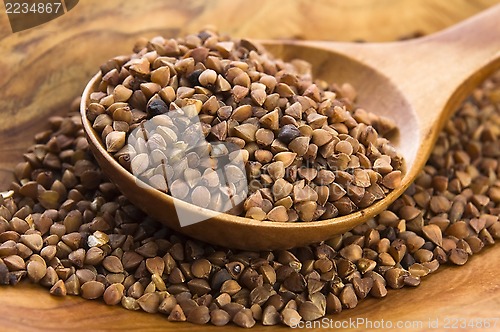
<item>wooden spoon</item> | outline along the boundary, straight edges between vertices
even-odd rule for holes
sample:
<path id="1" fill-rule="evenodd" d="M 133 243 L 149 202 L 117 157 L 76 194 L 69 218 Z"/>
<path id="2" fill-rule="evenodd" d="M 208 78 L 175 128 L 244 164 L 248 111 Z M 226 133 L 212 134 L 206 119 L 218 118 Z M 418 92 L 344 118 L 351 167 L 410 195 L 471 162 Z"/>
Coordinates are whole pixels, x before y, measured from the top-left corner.
<path id="1" fill-rule="evenodd" d="M 267 41 L 263 43 L 275 56 L 288 60 L 295 58 L 304 59 L 312 63 L 315 77 L 338 83 L 349 82 L 359 91 L 359 105 L 371 112 L 389 117 L 395 120 L 400 130 L 399 141 L 396 146 L 406 159 L 407 171 L 400 186 L 372 206 L 348 215 L 323 221 L 290 223 L 263 222 L 221 213 L 214 217 L 210 211 L 179 200 L 145 185 L 137 185 L 135 177 L 121 166 L 105 149 L 85 114 L 90 94 L 96 89 L 101 77 L 100 73 L 94 76 L 85 88 L 81 105 L 83 126 L 96 159 L 105 173 L 131 201 L 154 218 L 183 233 L 206 242 L 229 247 L 252 250 L 262 250 L 297 247 L 325 240 L 333 236 L 347 231 L 371 218 L 385 209 L 404 192 L 420 172 L 428 158 L 439 133 L 451 114 L 470 91 L 500 64 L 500 6 L 496 6 L 451 28 L 427 37 L 404 42 L 365 44 L 307 41 Z M 179 227 L 176 210 L 207 217 L 205 221 L 185 227 Z"/>

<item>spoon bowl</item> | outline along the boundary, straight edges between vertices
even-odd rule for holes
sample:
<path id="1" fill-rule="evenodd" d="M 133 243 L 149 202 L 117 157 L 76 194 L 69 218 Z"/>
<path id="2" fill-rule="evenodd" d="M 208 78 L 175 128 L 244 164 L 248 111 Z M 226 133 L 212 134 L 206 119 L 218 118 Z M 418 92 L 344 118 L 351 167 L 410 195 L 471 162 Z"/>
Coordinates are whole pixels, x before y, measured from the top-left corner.
<path id="1" fill-rule="evenodd" d="M 479 15 L 443 32 L 413 41 L 381 44 L 363 44 L 308 41 L 263 41 L 264 46 L 277 57 L 289 60 L 296 58 L 304 59 L 313 65 L 313 76 L 331 82 L 350 82 L 358 91 L 358 105 L 373 113 L 386 116 L 394 120 L 399 128 L 399 139 L 393 142 L 405 159 L 407 170 L 402 180 L 401 186 L 392 191 L 383 199 L 366 208 L 344 216 L 312 222 L 283 223 L 259 221 L 223 213 L 215 214 L 208 210 L 174 198 L 153 188 L 142 182 L 124 168 L 106 151 L 99 136 L 94 130 L 86 115 L 91 93 L 96 90 L 101 77 L 99 72 L 90 81 L 82 94 L 81 111 L 83 125 L 91 150 L 103 171 L 127 198 L 153 218 L 186 235 L 214 244 L 238 249 L 257 250 L 286 249 L 322 241 L 349 230 L 373 217 L 385 209 L 405 191 L 423 167 L 443 125 L 468 92 L 500 64 L 500 27 L 497 23 L 500 19 L 500 5 Z M 181 228 L 177 214 L 194 214 L 201 222 Z"/>

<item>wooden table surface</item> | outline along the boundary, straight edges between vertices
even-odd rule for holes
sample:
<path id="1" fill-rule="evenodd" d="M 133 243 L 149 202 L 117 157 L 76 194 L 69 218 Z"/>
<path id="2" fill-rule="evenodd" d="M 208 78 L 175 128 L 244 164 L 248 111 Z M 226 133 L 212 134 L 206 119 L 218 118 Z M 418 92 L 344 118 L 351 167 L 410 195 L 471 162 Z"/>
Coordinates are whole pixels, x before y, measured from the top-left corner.
<path id="1" fill-rule="evenodd" d="M 255 0 L 117 1 L 80 0 L 80 4 L 62 17 L 35 28 L 12 35 L 5 12 L 0 5 L 0 160 L 0 191 L 8 187 L 13 165 L 22 159 L 21 154 L 30 145 L 33 134 L 43 129 L 48 115 L 64 114 L 70 101 L 82 92 L 86 82 L 102 62 L 115 55 L 129 53 L 135 40 L 140 36 L 150 37 L 158 34 L 173 36 L 196 31 L 207 24 L 216 24 L 221 31 L 237 36 L 257 38 L 301 38 L 306 39 L 387 41 L 416 31 L 428 33 L 444 28 L 498 2 L 497 0 L 329 0 L 308 1 L 298 0 L 276 1 Z M 349 320 L 366 319 L 375 324 L 383 319 L 396 325 L 398 321 L 415 322 L 415 328 L 394 329 L 409 331 L 433 331 L 444 330 L 445 319 L 461 318 L 474 319 L 498 317 L 497 328 L 487 331 L 500 331 L 500 246 L 495 246 L 474 257 L 463 267 L 445 267 L 425 279 L 420 287 L 389 292 L 383 300 L 369 299 L 362 301 L 356 308 L 328 318 L 348 324 Z M 128 311 L 118 307 L 109 307 L 99 302 L 70 297 L 62 299 L 52 297 L 41 287 L 24 283 L 15 287 L 0 287 L 0 331 L 112 331 L 116 330 L 159 331 L 172 330 L 229 331 L 235 327 L 216 328 L 212 326 L 199 327 L 188 323 L 169 323 L 164 316 Z M 256 325 L 255 331 L 273 331 L 282 327 L 267 328 Z M 439 320 L 439 328 L 430 329 L 427 322 Z M 366 325 L 360 325 L 358 329 L 343 325 L 349 330 L 367 331 Z M 470 331 L 466 328 L 452 331 Z"/>

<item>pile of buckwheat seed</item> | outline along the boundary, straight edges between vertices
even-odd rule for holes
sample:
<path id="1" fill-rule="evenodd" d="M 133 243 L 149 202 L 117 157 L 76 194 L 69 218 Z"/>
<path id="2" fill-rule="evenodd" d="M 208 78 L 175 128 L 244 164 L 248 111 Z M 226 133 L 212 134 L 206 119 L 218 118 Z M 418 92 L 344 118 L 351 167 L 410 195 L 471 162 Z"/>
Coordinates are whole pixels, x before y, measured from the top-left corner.
<path id="1" fill-rule="evenodd" d="M 407 192 L 376 218 L 326 242 L 289 250 L 259 252 L 239 251 L 214 246 L 185 237 L 148 218 L 136 207 L 130 204 L 102 174 L 88 149 L 75 104 L 67 116 L 50 118 L 50 129 L 35 136 L 36 143 L 24 155 L 25 161 L 15 167 L 16 180 L 9 191 L 0 194 L 0 285 L 15 285 L 24 278 L 48 288 L 53 296 L 77 295 L 87 299 L 100 299 L 108 305 L 121 305 L 127 309 L 164 314 L 169 321 L 187 321 L 197 324 L 225 325 L 231 322 L 240 327 L 252 327 L 258 322 L 264 325 L 292 325 L 301 320 L 308 321 L 355 307 L 365 296 L 384 297 L 389 289 L 418 286 L 422 278 L 438 269 L 441 264 L 465 265 L 470 256 L 495 243 L 500 237 L 500 71 L 482 84 L 447 123 L 425 168 Z"/>
<path id="2" fill-rule="evenodd" d="M 313 81 L 310 64 L 302 60 L 287 62 L 274 58 L 261 46 L 246 39 L 234 40 L 209 30 L 177 39 L 155 38 L 138 42 L 132 55 L 114 57 L 101 66 L 102 79 L 97 90 L 91 94 L 87 115 L 110 153 L 127 169 L 153 187 L 190 203 L 217 211 L 224 211 L 254 219 L 281 222 L 312 221 L 345 215 L 369 206 L 400 185 L 403 168 L 403 159 L 385 136 L 397 130 L 393 121 L 376 115 L 354 106 L 356 92 L 350 84 L 339 86 L 321 81 Z M 220 160 L 241 158 L 242 167 L 225 167 Z M 226 181 L 216 172 L 216 168 L 225 168 Z M 236 206 L 230 204 L 235 201 L 244 203 Z M 220 141 L 230 145 L 221 147 Z"/>

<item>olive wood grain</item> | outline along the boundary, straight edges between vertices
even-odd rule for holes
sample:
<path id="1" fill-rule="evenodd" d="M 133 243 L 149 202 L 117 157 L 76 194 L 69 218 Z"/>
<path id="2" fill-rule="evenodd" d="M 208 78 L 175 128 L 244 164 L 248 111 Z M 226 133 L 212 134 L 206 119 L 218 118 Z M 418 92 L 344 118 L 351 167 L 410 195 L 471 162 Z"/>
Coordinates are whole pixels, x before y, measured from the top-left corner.
<path id="1" fill-rule="evenodd" d="M 432 33 L 462 20 L 498 2 L 498 0 L 395 0 L 383 1 L 361 0 L 346 1 L 342 0 L 320 1 L 314 6 L 307 0 L 268 1 L 262 0 L 169 1 L 163 0 L 150 0 L 146 2 L 114 0 L 86 0 L 81 2 L 70 13 L 45 25 L 16 34 L 10 32 L 7 16 L 2 12 L 0 19 L 0 190 L 5 190 L 12 179 L 12 167 L 20 161 L 34 134 L 47 128 L 47 116 L 65 113 L 71 100 L 80 94 L 87 81 L 103 61 L 115 55 L 129 53 L 135 40 L 140 36 L 150 37 L 158 34 L 172 36 L 193 32 L 208 24 L 216 24 L 223 31 L 233 35 L 262 39 L 296 38 L 322 40 L 348 40 L 390 41 L 417 31 Z M 373 320 L 443 319 L 447 316 L 471 319 L 483 317 L 498 317 L 500 306 L 500 288 L 498 284 L 498 267 L 500 263 L 500 246 L 474 256 L 464 267 L 446 267 L 424 279 L 420 288 L 391 291 L 386 299 L 368 299 L 360 303 L 357 308 L 329 317 L 340 320 L 361 317 Z M 26 283 L 15 287 L 0 287 L 0 330 L 5 331 L 168 331 L 173 330 L 198 331 L 233 331 L 235 327 L 219 328 L 182 323 L 169 323 L 164 316 L 128 311 L 118 307 L 108 307 L 98 301 L 89 301 L 74 297 L 56 298 L 49 295 L 46 289 Z M 255 331 L 285 330 L 284 328 L 256 326 Z M 405 331 L 429 331 L 416 328 Z M 445 331 L 441 326 L 434 331 Z M 368 331 L 361 326 L 357 331 Z"/>

